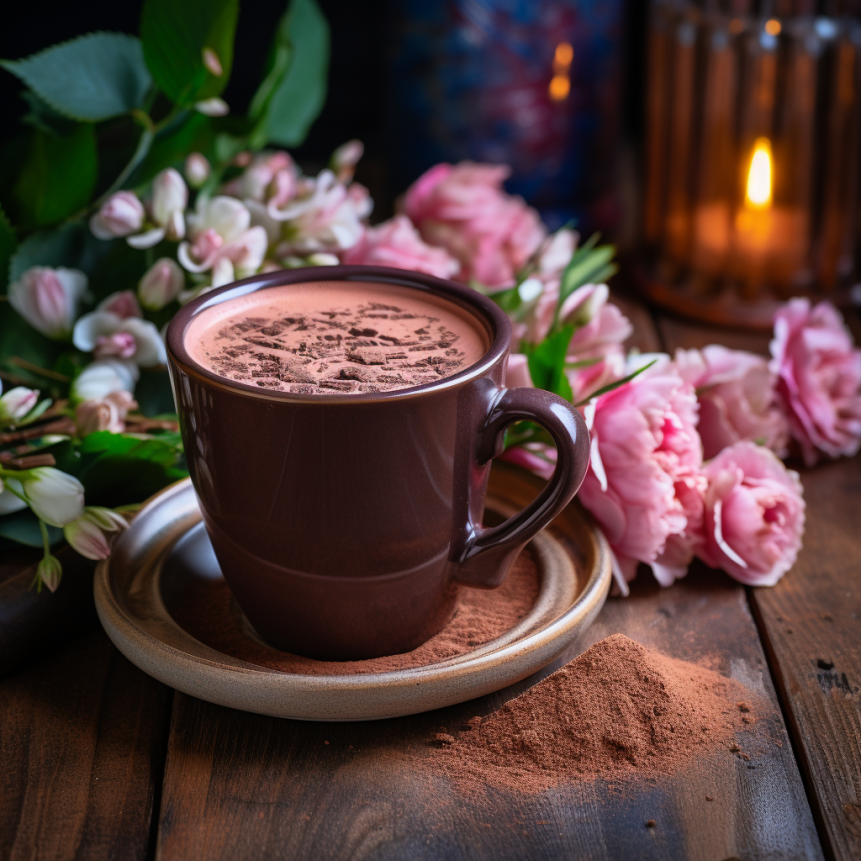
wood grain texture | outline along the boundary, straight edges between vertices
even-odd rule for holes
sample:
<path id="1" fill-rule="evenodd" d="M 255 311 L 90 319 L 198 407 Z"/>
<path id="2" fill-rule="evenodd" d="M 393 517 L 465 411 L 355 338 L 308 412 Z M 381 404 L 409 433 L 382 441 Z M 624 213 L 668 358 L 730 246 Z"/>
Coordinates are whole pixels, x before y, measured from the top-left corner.
<path id="1" fill-rule="evenodd" d="M 151 834 L 152 811 L 161 779 L 170 691 L 141 672 L 117 652 L 102 632 L 93 632 L 69 642 L 66 646 L 0 683 L 0 799 L 0 860 L 19 861 L 26 859 L 132 861 L 145 858 Z"/>
<path id="2" fill-rule="evenodd" d="M 563 660 L 568 660 L 599 639 L 619 631 L 647 645 L 688 660 L 700 661 L 747 684 L 762 700 L 760 722 L 739 742 L 750 762 L 723 748 L 669 778 L 635 782 L 571 782 L 535 796 L 492 790 L 480 798 L 463 795 L 427 763 L 436 731 L 457 731 L 471 716 L 488 714 L 562 663 L 498 694 L 436 712 L 377 723 L 307 724 L 240 713 L 178 694 L 175 701 L 158 836 L 158 857 L 163 861 L 252 857 L 256 859 L 485 859 L 752 858 L 821 858 L 813 822 L 743 591 L 723 576 L 700 570 L 669 590 L 661 590 L 642 573 L 630 599 L 611 599 L 583 642 Z M 654 818 L 654 830 L 644 824 Z"/>
<path id="3" fill-rule="evenodd" d="M 861 456 L 801 471 L 808 511 L 803 547 L 795 566 L 775 588 L 750 591 L 786 707 L 801 762 L 814 793 L 814 809 L 833 856 L 839 859 L 861 858 L 861 648 L 861 462 Z"/>
<path id="4" fill-rule="evenodd" d="M 749 598 L 757 619 L 806 783 L 814 815 L 828 855 L 837 858 L 861 858 L 861 607 L 861 534 L 859 530 L 861 503 L 861 456 L 800 470 L 807 507 L 804 546 L 793 569 L 772 589 L 748 589 Z M 717 340 L 734 348 L 767 354 L 767 335 L 733 331 L 729 340 L 722 330 L 661 317 L 658 324 L 668 347 L 699 347 Z M 850 314 L 846 321 L 856 338 L 861 334 L 858 316 Z"/>

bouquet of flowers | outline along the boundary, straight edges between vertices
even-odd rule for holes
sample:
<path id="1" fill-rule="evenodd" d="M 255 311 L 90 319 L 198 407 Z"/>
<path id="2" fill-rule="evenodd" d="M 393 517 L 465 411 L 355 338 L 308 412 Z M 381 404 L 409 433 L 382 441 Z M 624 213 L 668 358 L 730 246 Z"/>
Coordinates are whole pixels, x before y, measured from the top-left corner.
<path id="1" fill-rule="evenodd" d="M 293 0 L 277 32 L 266 74 L 246 118 L 231 117 L 219 95 L 229 72 L 237 3 L 179 4 L 146 0 L 141 39 L 97 33 L 5 66 L 28 85 L 30 145 L 9 199 L 16 226 L 0 216 L 0 266 L 9 273 L 0 323 L 0 374 L 9 388 L 0 398 L 0 537 L 44 548 L 37 584 L 56 589 L 62 568 L 50 549 L 64 539 L 89 559 L 108 556 L 111 536 L 126 526 L 125 509 L 186 474 L 166 372 L 163 329 L 183 302 L 240 277 L 283 268 L 351 263 L 388 265 L 457 280 L 489 295 L 511 317 L 518 349 L 508 363 L 508 384 L 542 386 L 580 407 L 592 434 L 591 464 L 579 498 L 605 532 L 612 548 L 617 587 L 625 595 L 640 563 L 647 563 L 663 586 L 683 575 L 694 556 L 748 584 L 772 585 L 792 566 L 801 542 L 805 509 L 799 477 L 780 458 L 798 452 L 806 462 L 855 453 L 861 444 L 861 356 L 836 308 L 794 299 L 777 315 L 771 359 L 716 346 L 675 355 L 639 355 L 624 348 L 633 328 L 612 300 L 606 282 L 614 274 L 613 249 L 566 228 L 550 234 L 534 209 L 504 191 L 505 166 L 468 163 L 435 165 L 406 190 L 394 218 L 371 227 L 372 197 L 353 177 L 363 149 L 357 140 L 341 146 L 318 175 L 305 175 L 284 148 L 300 142 L 323 102 L 328 38 L 326 24 L 312 0 Z M 555 452 L 541 427 L 521 422 L 506 433 L 506 457 L 544 475 L 552 472 Z M 74 88 L 56 70 L 83 68 L 102 87 Z"/>

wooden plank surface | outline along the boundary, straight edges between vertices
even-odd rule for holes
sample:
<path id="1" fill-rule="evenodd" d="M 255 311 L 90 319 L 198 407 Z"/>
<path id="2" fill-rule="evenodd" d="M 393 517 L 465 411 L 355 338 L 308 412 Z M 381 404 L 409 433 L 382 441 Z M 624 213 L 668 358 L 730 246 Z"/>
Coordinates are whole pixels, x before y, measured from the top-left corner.
<path id="1" fill-rule="evenodd" d="M 349 859 L 637 859 L 821 858 L 820 845 L 743 588 L 725 576 L 699 568 L 671 589 L 662 590 L 642 571 L 629 599 L 611 599 L 582 642 L 560 661 L 528 680 L 490 696 L 436 712 L 377 723 L 308 724 L 245 714 L 180 695 L 175 698 L 158 836 L 158 857 L 163 861 L 236 858 Z M 750 686 L 762 699 L 761 718 L 747 740 L 749 762 L 724 749 L 692 762 L 683 772 L 651 782 L 572 781 L 538 795 L 493 790 L 485 797 L 465 796 L 426 765 L 435 732 L 456 730 L 474 716 L 488 714 L 596 641 L 618 631 L 674 657 L 701 662 Z M 632 303 L 624 308 L 635 324 L 634 342 L 644 351 L 660 348 L 650 313 Z"/>
<path id="2" fill-rule="evenodd" d="M 491 696 L 432 713 L 376 723 L 309 724 L 240 713 L 178 694 L 175 701 L 158 836 L 158 857 L 163 861 L 252 857 L 256 859 L 519 859 L 821 858 L 814 826 L 743 590 L 723 576 L 700 570 L 671 589 L 662 591 L 643 574 L 629 599 L 611 599 L 574 654 L 605 636 L 620 631 L 647 645 L 688 660 L 702 661 L 752 687 L 769 703 L 754 733 L 740 744 L 751 755 L 748 763 L 726 749 L 696 761 L 679 774 L 652 782 L 571 782 L 536 796 L 493 790 L 484 798 L 463 795 L 440 774 L 427 769 L 434 733 L 455 730 L 475 715 L 486 715 L 549 671 Z"/>
<path id="3" fill-rule="evenodd" d="M 861 634 L 861 456 L 801 471 L 808 511 L 803 549 L 795 566 L 774 589 L 750 590 L 783 698 L 802 765 L 814 794 L 814 810 L 835 859 L 861 859 Z"/>
<path id="4" fill-rule="evenodd" d="M 145 858 L 151 841 L 152 815 L 161 782 L 171 691 L 141 672 L 118 653 L 100 630 L 75 639 L 0 683 L 0 860 L 21 861 L 25 859 L 131 861 Z"/>
<path id="5" fill-rule="evenodd" d="M 775 588 L 747 590 L 764 641 L 820 833 L 829 856 L 841 859 L 861 858 L 861 616 L 861 455 L 800 470 L 808 508 L 803 547 L 796 564 Z M 768 338 L 764 335 L 733 331 L 729 342 L 723 330 L 689 324 L 669 318 L 660 318 L 660 330 L 669 347 L 699 347 L 715 341 L 766 355 Z M 861 331 L 857 315 L 846 319 L 857 338 Z"/>

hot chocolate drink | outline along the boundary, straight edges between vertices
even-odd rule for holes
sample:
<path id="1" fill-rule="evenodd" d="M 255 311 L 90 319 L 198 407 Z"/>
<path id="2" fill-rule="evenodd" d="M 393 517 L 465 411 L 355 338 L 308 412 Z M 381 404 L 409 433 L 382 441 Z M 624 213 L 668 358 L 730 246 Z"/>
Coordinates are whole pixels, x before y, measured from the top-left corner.
<path id="1" fill-rule="evenodd" d="M 215 306 L 199 314 L 187 329 L 185 344 L 191 358 L 212 372 L 227 379 L 272 390 L 304 394 L 356 394 L 404 389 L 431 383 L 459 373 L 480 360 L 489 349 L 489 338 L 479 320 L 458 306 L 437 296 L 393 284 L 343 281 L 323 281 L 271 287 Z"/>

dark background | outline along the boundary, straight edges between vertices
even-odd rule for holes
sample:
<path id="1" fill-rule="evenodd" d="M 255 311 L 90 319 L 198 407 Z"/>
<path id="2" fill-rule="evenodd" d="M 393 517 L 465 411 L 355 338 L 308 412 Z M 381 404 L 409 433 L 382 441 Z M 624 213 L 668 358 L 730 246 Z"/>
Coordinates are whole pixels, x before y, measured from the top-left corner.
<path id="1" fill-rule="evenodd" d="M 385 133 L 390 7 L 392 0 L 318 0 L 333 32 L 327 103 L 304 145 L 292 153 L 310 170 L 323 164 L 336 146 L 354 137 L 366 143 L 366 158 L 356 177 L 371 186 L 376 198 L 375 220 L 390 213 L 393 197 L 404 189 L 390 188 L 385 166 L 387 151 Z M 35 3 L 6 4 L 0 36 L 0 59 L 19 59 L 55 44 L 92 31 L 115 31 L 138 35 L 142 2 L 96 2 L 92 0 L 76 3 L 49 0 Z M 244 0 L 240 7 L 232 75 L 223 97 L 235 112 L 244 112 L 263 75 L 268 48 L 289 0 Z M 641 92 L 647 0 L 626 0 L 624 51 L 625 62 L 623 95 L 619 106 L 624 139 L 637 141 L 641 125 Z M 16 131 L 25 106 L 19 95 L 21 83 L 9 73 L 0 69 L 0 134 L 4 140 Z"/>

